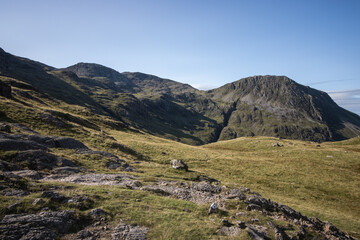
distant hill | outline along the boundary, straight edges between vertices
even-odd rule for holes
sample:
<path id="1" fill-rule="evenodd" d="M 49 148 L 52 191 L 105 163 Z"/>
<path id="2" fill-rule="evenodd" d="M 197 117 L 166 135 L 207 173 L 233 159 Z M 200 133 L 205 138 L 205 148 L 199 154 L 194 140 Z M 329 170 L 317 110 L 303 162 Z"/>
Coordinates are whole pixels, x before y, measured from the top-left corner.
<path id="1" fill-rule="evenodd" d="M 81 63 L 62 69 L 57 69 L 35 61 L 11 55 L 0 49 L 0 75 L 7 78 L 0 79 L 13 87 L 16 82 L 23 82 L 52 98 L 73 105 L 78 105 L 89 109 L 92 113 L 109 117 L 124 124 L 152 134 L 189 144 L 196 145 L 244 136 L 269 136 L 285 138 L 318 141 L 344 140 L 360 135 L 360 117 L 340 107 L 325 93 L 312 88 L 303 86 L 284 76 L 256 76 L 242 79 L 237 81 L 209 91 L 201 91 L 194 88 L 189 85 L 143 73 L 118 72 L 110 68 L 97 64 Z"/>

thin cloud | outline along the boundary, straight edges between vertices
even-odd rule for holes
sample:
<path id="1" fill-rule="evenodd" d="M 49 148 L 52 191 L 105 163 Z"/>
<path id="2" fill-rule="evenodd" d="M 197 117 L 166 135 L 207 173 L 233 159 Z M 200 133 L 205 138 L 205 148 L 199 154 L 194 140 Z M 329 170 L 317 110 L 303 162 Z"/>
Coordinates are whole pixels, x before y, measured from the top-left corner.
<path id="1" fill-rule="evenodd" d="M 359 115 L 360 115 L 360 89 L 356 89 L 352 90 L 348 90 L 334 91 L 329 91 L 328 93 L 333 100 L 339 105 L 344 108 L 349 110 Z"/>
<path id="2" fill-rule="evenodd" d="M 358 81 L 358 78 L 351 78 L 347 79 L 337 79 L 331 80 L 321 81 L 309 83 L 306 83 L 306 85 L 319 85 L 328 83 L 337 82 L 345 82 L 354 81 Z"/>

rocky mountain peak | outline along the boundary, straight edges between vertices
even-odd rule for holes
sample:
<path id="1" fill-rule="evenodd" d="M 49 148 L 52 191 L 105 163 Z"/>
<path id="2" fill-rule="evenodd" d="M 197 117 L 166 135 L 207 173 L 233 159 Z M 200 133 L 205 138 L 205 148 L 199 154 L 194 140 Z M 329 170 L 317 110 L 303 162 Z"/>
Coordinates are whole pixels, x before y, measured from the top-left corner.
<path id="1" fill-rule="evenodd" d="M 110 79 L 118 78 L 122 77 L 120 73 L 113 69 L 104 66 L 99 64 L 91 63 L 87 63 L 81 62 L 66 68 L 66 70 L 72 71 L 80 77 L 85 77 L 89 78 L 98 77 L 106 77 Z"/>

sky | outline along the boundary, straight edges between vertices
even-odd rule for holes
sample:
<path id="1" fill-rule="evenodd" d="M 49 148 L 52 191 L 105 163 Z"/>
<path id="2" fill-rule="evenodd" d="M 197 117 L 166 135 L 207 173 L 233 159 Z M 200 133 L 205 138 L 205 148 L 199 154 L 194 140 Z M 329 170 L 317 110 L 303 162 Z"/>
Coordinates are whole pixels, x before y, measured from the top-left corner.
<path id="1" fill-rule="evenodd" d="M 360 115 L 360 0 L 352 0 L 190 0 L 104 0 L 100 1 L 82 0 L 10 0 L 0 0 L 0 47 L 12 54 L 32 59 L 59 68 L 70 66 L 78 62 L 98 63 L 112 68 L 120 72 L 127 71 L 147 73 L 189 84 L 200 89 L 209 89 L 218 87 L 245 77 L 257 75 L 285 75 L 299 83 L 327 92 L 339 105 Z"/>

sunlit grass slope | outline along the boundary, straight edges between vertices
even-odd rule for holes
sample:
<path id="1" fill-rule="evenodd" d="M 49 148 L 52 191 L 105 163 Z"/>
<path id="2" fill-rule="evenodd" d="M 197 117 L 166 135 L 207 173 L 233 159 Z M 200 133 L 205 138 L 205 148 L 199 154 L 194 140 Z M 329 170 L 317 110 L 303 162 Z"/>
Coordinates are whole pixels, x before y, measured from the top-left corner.
<path id="1" fill-rule="evenodd" d="M 140 166 L 148 176 L 167 177 L 178 177 L 168 166 L 169 160 L 175 158 L 184 160 L 192 170 L 220 180 L 223 184 L 244 186 L 260 193 L 265 197 L 290 206 L 309 216 L 315 216 L 321 219 L 330 221 L 347 231 L 360 231 L 360 222 L 359 218 L 360 208 L 358 203 L 360 198 L 360 143 L 359 138 L 342 142 L 317 144 L 318 143 L 289 140 L 283 140 L 267 137 L 251 137 L 219 142 L 197 147 L 183 144 L 147 135 L 137 135 L 114 131 L 110 134 L 123 143 L 149 157 L 149 161 L 159 163 L 156 165 L 145 162 Z M 282 147 L 274 147 L 273 143 L 279 143 Z"/>

